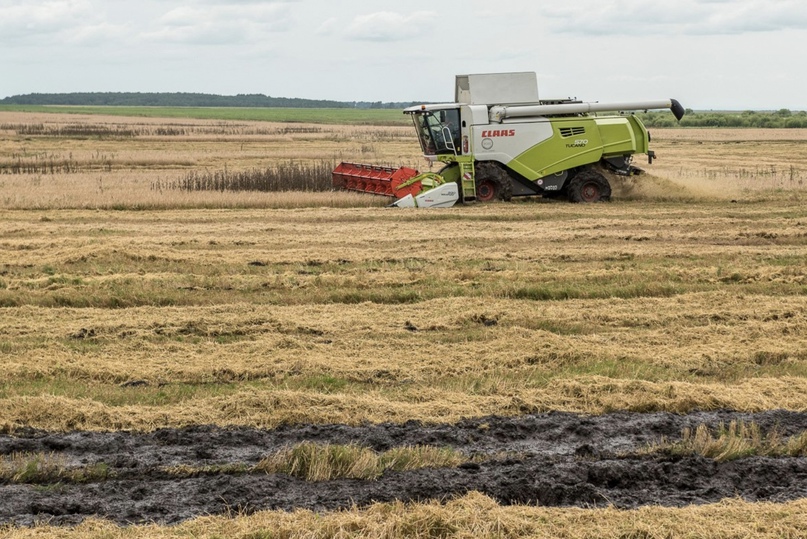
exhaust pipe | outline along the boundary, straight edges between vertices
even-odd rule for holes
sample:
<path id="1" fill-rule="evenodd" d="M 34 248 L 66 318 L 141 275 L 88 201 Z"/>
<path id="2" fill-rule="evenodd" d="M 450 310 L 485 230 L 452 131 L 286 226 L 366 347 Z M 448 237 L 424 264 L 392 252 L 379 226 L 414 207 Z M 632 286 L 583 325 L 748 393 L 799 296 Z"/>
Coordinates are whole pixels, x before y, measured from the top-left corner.
<path id="1" fill-rule="evenodd" d="M 600 103 L 596 102 L 543 105 L 507 106 L 495 106 L 491 108 L 489 113 L 490 121 L 499 123 L 508 118 L 560 115 L 567 114 L 580 114 L 594 112 L 608 112 L 661 109 L 670 109 L 678 121 L 686 114 L 683 106 L 675 99 L 653 101 L 616 103 Z"/>

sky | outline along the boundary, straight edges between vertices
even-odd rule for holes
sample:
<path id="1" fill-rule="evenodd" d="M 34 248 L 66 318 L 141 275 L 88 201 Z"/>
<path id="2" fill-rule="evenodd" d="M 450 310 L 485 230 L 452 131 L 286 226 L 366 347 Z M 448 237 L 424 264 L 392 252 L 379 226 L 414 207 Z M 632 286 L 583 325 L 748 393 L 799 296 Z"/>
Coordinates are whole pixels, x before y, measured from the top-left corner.
<path id="1" fill-rule="evenodd" d="M 40 1 L 0 0 L 0 97 L 31 93 L 94 92 L 194 92 L 226 95 L 249 94 L 347 101 L 453 101 L 455 74 L 525 71 L 537 72 L 540 98 L 574 97 L 586 101 L 617 102 L 674 98 L 694 110 L 807 110 L 807 0 L 677 0 L 668 2 L 631 0 L 183 0 L 54 0 Z"/>

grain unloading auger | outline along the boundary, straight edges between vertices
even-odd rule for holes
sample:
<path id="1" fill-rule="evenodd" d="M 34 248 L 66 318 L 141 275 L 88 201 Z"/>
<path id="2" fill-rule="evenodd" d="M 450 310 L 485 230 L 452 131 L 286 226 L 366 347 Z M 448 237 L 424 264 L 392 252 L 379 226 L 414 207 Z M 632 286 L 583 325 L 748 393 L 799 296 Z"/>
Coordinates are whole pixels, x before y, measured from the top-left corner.
<path id="1" fill-rule="evenodd" d="M 684 116 L 684 108 L 674 99 L 617 103 L 581 102 L 573 99 L 539 100 L 535 72 L 456 76 L 455 103 L 414 106 L 403 111 L 412 118 L 424 156 L 431 162 L 444 163 L 438 173 L 421 173 L 405 166 L 398 169 L 348 163 L 339 164 L 333 175 L 334 187 L 385 195 L 396 199 L 391 205 L 401 207 L 450 207 L 456 202 L 508 200 L 515 196 L 565 197 L 574 202 L 593 202 L 610 199 L 611 187 L 604 172 L 631 176 L 642 171 L 632 164 L 634 154 L 647 154 L 650 165 L 656 155 L 649 149 L 650 137 L 646 128 L 635 115 L 625 113 L 638 110 L 669 109 L 679 121 Z"/>

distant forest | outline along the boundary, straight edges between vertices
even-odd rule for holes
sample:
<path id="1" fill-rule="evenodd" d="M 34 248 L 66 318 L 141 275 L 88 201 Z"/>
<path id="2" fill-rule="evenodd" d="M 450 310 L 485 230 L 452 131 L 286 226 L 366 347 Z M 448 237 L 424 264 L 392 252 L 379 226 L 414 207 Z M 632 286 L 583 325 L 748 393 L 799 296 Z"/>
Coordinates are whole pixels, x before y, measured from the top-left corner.
<path id="1" fill-rule="evenodd" d="M 36 93 L 9 97 L 0 100 L 0 105 L 63 106 L 175 107 L 283 108 L 382 109 L 403 109 L 421 102 L 375 102 L 357 101 L 351 102 L 275 97 L 258 94 L 242 94 L 230 96 L 196 93 L 129 93 L 96 92 L 92 93 L 71 93 L 49 94 Z M 773 111 L 695 111 L 687 108 L 685 117 L 678 123 L 668 111 L 647 112 L 638 114 L 647 127 L 745 127 L 768 128 L 807 128 L 807 112 L 784 109 Z"/>
<path id="2" fill-rule="evenodd" d="M 647 127 L 737 127 L 760 128 L 807 128 L 807 111 L 792 111 L 788 109 L 782 109 L 775 111 L 755 111 L 749 110 L 741 112 L 722 111 L 718 112 L 710 111 L 694 111 L 686 108 L 686 114 L 679 123 L 668 111 L 662 112 L 650 112 L 638 114 Z"/>
<path id="3" fill-rule="evenodd" d="M 175 107 L 236 107 L 255 108 L 260 107 L 283 108 L 348 108 L 371 109 L 400 109 L 419 103 L 401 102 L 346 102 L 327 100 L 317 100 L 294 98 L 273 97 L 260 94 L 241 94 L 234 96 L 226 96 L 197 93 L 137 93 L 93 92 L 91 93 L 70 93 L 48 94 L 37 93 L 7 97 L 0 100 L 0 105 L 49 105 L 72 106 L 130 106 Z"/>

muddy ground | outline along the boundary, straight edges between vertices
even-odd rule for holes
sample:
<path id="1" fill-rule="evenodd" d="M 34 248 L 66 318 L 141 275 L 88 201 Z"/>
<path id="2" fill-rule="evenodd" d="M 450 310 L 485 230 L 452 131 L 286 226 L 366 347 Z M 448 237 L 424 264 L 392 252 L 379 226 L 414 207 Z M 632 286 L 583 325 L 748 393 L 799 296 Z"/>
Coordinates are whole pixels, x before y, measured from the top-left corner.
<path id="1" fill-rule="evenodd" d="M 50 433 L 28 429 L 0 436 L 0 455 L 27 452 L 55 454 L 68 468 L 103 463 L 109 466 L 113 478 L 85 483 L 21 484 L 0 481 L 0 522 L 27 526 L 41 521 L 59 525 L 75 524 L 90 516 L 104 517 L 122 524 L 150 522 L 172 523 L 202 515 L 263 510 L 304 508 L 321 511 L 395 500 L 414 501 L 451 498 L 475 489 L 505 504 L 520 503 L 559 506 L 615 506 L 626 509 L 648 504 L 675 506 L 705 503 L 738 496 L 750 501 L 785 501 L 807 496 L 807 458 L 777 458 L 751 457 L 720 464 L 706 458 L 637 454 L 649 444 L 662 440 L 678 440 L 683 429 L 704 423 L 714 426 L 734 420 L 754 421 L 765 431 L 775 428 L 785 437 L 807 431 L 807 414 L 777 411 L 749 415 L 723 411 L 694 413 L 684 416 L 664 413 L 642 414 L 619 413 L 597 416 L 554 413 L 513 418 L 484 418 L 465 421 L 455 425 L 389 424 L 358 426 L 292 426 L 269 430 L 200 427 L 160 430 L 150 433 Z M 272 451 L 304 441 L 340 444 L 355 443 L 381 451 L 397 446 L 422 444 L 453 447 L 470 456 L 484 456 L 492 459 L 452 468 L 387 473 L 376 481 L 348 480 L 309 482 L 282 474 L 217 473 L 180 478 L 168 474 L 163 468 L 177 465 L 204 466 L 233 463 L 255 464 Z"/>

